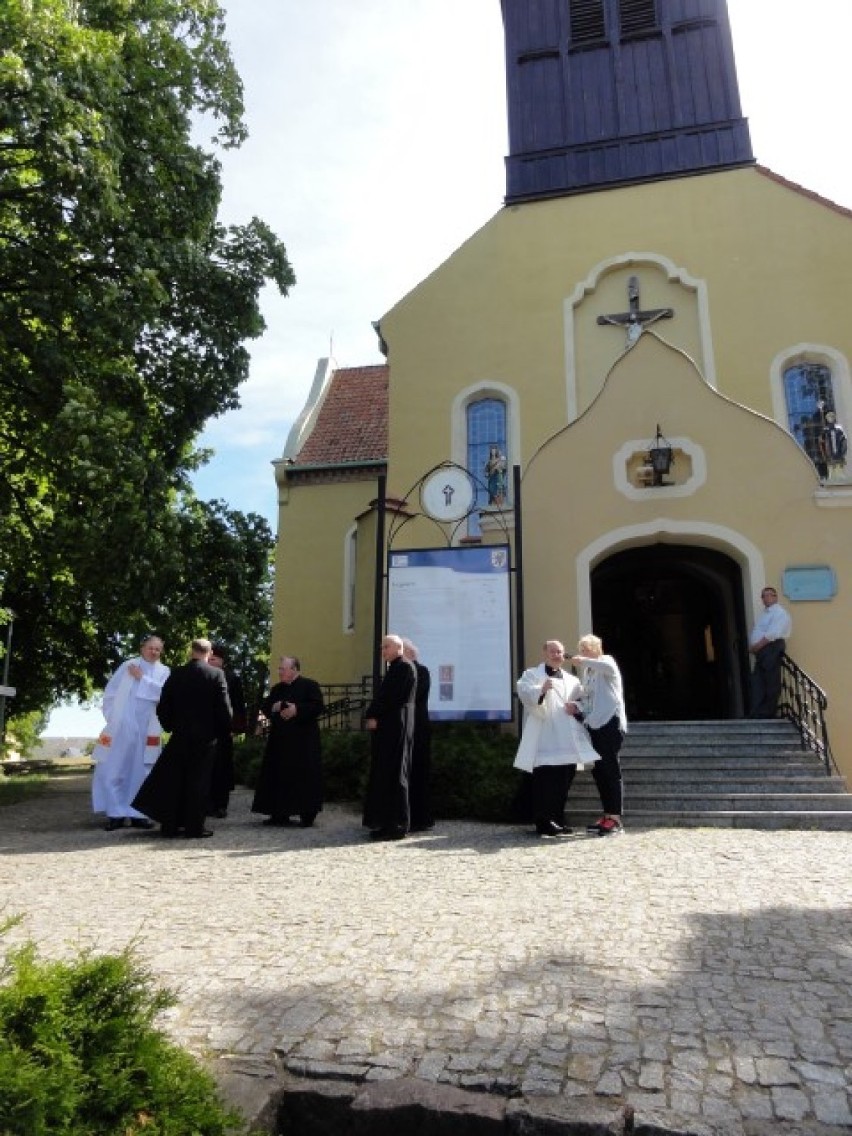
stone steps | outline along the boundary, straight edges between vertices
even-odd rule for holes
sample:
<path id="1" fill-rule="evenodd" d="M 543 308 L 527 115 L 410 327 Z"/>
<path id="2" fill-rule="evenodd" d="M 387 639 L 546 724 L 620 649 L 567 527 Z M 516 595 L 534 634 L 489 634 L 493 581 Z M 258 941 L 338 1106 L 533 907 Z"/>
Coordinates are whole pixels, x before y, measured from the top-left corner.
<path id="1" fill-rule="evenodd" d="M 796 729 L 787 721 L 728 720 L 693 722 L 644 722 L 631 725 L 621 755 L 625 791 L 624 816 L 627 827 L 726 827 L 826 829 L 852 831 L 852 798 L 845 779 L 834 772 L 829 776 L 820 757 L 801 747 Z M 566 819 L 573 827 L 582 826 L 599 814 L 600 804 L 590 769 L 579 770 L 570 793 Z"/>

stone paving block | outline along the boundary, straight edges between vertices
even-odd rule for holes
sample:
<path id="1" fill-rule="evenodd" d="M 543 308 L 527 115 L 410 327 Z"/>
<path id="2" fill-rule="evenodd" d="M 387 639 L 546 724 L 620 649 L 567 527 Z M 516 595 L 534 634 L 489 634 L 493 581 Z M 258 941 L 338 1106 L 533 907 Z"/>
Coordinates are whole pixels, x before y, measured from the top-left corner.
<path id="1" fill-rule="evenodd" d="M 637 1109 L 632 1118 L 632 1136 L 742 1136 L 742 1131 L 739 1125 L 732 1126 L 728 1124 L 721 1125 L 699 1118 L 670 1111 Z"/>
<path id="2" fill-rule="evenodd" d="M 800 1078 L 788 1061 L 782 1058 L 765 1057 L 756 1059 L 755 1064 L 758 1080 L 761 1085 L 768 1086 L 797 1085 L 800 1083 Z"/>
<path id="3" fill-rule="evenodd" d="M 512 1136 L 625 1136 L 625 1110 L 598 1103 L 582 1102 L 563 1097 L 545 1099 L 508 1101 L 505 1113 L 506 1131 Z"/>
<path id="4" fill-rule="evenodd" d="M 818 1121 L 828 1124 L 852 1128 L 852 1111 L 849 1096 L 845 1091 L 832 1091 L 827 1089 L 814 1092 L 812 1097 L 814 1114 Z"/>
<path id="5" fill-rule="evenodd" d="M 809 1100 L 805 1093 L 798 1089 L 786 1087 L 774 1087 L 771 1094 L 776 1115 L 783 1120 L 800 1121 L 806 1118 L 809 1111 Z"/>
<path id="6" fill-rule="evenodd" d="M 393 1081 L 367 1085 L 352 1101 L 349 1125 L 345 1131 L 356 1136 L 396 1136 L 404 1132 L 417 1132 L 425 1136 L 503 1136 L 506 1105 L 504 1100 L 481 1093 L 474 1093 L 409 1078 L 403 1078 Z M 335 1129 L 327 1127 L 321 1130 L 324 1136 Z M 305 1136 L 310 1134 L 296 1128 Z"/>

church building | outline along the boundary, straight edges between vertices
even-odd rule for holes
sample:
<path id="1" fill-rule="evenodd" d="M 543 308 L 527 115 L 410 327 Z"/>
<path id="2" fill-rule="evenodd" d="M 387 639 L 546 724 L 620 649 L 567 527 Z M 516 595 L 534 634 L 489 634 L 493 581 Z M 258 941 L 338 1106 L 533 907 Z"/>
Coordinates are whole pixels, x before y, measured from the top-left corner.
<path id="1" fill-rule="evenodd" d="M 852 466 L 846 462 L 844 426 L 852 420 L 852 213 L 756 163 L 741 108 L 725 0 L 503 0 L 509 130 L 505 206 L 375 324 L 387 364 L 341 370 L 321 359 L 308 401 L 275 467 L 279 520 L 272 654 L 296 653 L 321 683 L 355 682 L 372 671 L 376 637 L 386 630 L 377 527 L 385 500 L 397 549 L 440 545 L 417 497 L 424 474 L 450 462 L 473 475 L 475 508 L 448 538 L 459 548 L 522 542 L 522 643 L 515 643 L 514 665 L 539 661 L 543 640 L 560 637 L 569 649 L 589 630 L 602 637 L 624 673 L 629 719 L 735 719 L 749 713 L 749 631 L 761 610 L 760 589 L 773 584 L 794 622 L 786 653 L 826 694 L 829 737 L 839 770 L 852 777 L 852 657 L 841 635 L 852 626 Z"/>

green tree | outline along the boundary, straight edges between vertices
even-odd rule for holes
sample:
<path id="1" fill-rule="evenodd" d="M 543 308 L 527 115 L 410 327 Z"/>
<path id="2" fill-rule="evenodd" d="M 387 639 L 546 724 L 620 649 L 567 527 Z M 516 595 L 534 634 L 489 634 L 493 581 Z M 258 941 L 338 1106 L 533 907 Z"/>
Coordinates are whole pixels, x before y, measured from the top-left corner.
<path id="1" fill-rule="evenodd" d="M 165 559 L 157 582 L 159 591 L 154 627 L 165 639 L 170 662 L 181 661 L 180 651 L 196 636 L 201 635 L 224 642 L 229 648 L 229 666 L 240 674 L 246 690 L 250 722 L 255 716 L 267 681 L 272 612 L 272 552 L 275 539 L 264 517 L 231 510 L 222 501 L 204 502 L 189 498 L 176 515 L 178 526 L 177 544 L 167 551 L 173 558 Z M 127 654 L 135 645 L 129 641 L 122 645 Z"/>
<path id="2" fill-rule="evenodd" d="M 189 575 L 207 528 L 211 549 L 223 550 L 214 507 L 199 506 L 189 489 L 189 475 L 204 458 L 193 446 L 207 420 L 234 407 L 249 365 L 245 342 L 264 331 L 257 298 L 268 281 L 285 294 L 295 281 L 283 245 L 260 219 L 227 228 L 216 221 L 222 183 L 216 155 L 193 142 L 193 126 L 208 124 L 218 147 L 238 146 L 245 136 L 241 86 L 224 37 L 224 15 L 214 0 L 5 0 L 0 11 L 0 603 L 15 614 L 16 714 L 38 709 L 70 695 L 86 696 L 115 665 L 129 635 L 157 621 L 163 609 L 163 575 L 169 582 L 169 606 L 191 589 L 198 619 L 209 626 L 222 592 L 203 598 Z M 231 514 L 227 555 L 239 558 L 236 514 Z M 189 525 L 194 549 L 182 563 Z"/>
<path id="3" fill-rule="evenodd" d="M 27 714 L 9 718 L 5 725 L 7 747 L 15 751 L 24 759 L 28 759 L 32 757 L 39 744 L 39 737 L 47 723 L 47 716 L 44 712 L 34 711 Z M 0 749 L 0 759 L 8 755 Z"/>

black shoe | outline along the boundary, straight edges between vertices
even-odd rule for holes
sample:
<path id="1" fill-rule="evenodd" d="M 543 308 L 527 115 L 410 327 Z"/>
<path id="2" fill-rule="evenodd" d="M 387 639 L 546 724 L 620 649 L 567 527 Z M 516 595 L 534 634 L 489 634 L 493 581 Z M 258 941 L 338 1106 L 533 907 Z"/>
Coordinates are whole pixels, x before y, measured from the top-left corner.
<path id="1" fill-rule="evenodd" d="M 398 828 L 384 828 L 376 830 L 372 830 L 369 835 L 371 840 L 382 841 L 389 841 L 402 840 L 406 835 L 405 830 Z"/>
<path id="2" fill-rule="evenodd" d="M 315 816 L 307 815 L 300 818 L 299 825 L 302 828 L 309 828 L 314 826 Z"/>
<path id="3" fill-rule="evenodd" d="M 540 838 L 549 839 L 563 836 L 571 834 L 571 830 L 562 825 L 560 825 L 553 821 L 550 821 L 545 824 L 536 826 L 536 833 Z"/>
<path id="4" fill-rule="evenodd" d="M 167 825 L 161 825 L 160 834 L 162 837 L 172 839 L 177 838 L 178 834 L 178 830 L 175 826 Z"/>
<path id="5" fill-rule="evenodd" d="M 435 821 L 430 821 L 419 824 L 412 824 L 409 830 L 410 833 L 417 833 L 429 831 L 435 828 Z"/>
<path id="6" fill-rule="evenodd" d="M 228 813 L 226 808 L 220 808 L 215 810 L 212 815 L 217 819 L 223 819 L 227 818 Z"/>
<path id="7" fill-rule="evenodd" d="M 154 822 L 146 818 L 131 818 L 130 823 L 131 827 L 136 829 L 149 830 L 154 827 Z"/>
<path id="8" fill-rule="evenodd" d="M 126 818 L 114 818 L 110 817 L 104 827 L 104 831 L 109 832 L 124 828 Z"/>
<path id="9" fill-rule="evenodd" d="M 212 837 L 214 835 L 214 831 L 210 829 L 205 828 L 197 832 L 185 832 L 185 838 L 190 839 L 199 839 Z"/>

